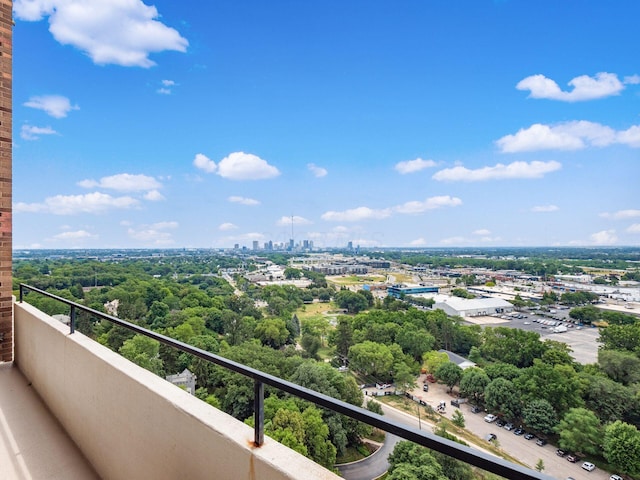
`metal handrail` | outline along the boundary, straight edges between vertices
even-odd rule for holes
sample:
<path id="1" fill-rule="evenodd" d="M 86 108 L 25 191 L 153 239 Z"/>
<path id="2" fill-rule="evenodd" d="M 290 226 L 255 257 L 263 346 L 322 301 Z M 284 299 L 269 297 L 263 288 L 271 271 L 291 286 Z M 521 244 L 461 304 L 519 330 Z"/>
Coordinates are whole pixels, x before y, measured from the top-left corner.
<path id="1" fill-rule="evenodd" d="M 20 284 L 19 302 L 23 302 L 26 291 L 32 291 L 64 303 L 70 307 L 70 333 L 74 334 L 77 310 L 82 311 L 163 343 L 254 380 L 254 440 L 256 447 L 264 444 L 264 383 L 315 404 L 372 426 L 423 446 L 511 480 L 553 480 L 550 476 L 441 437 L 429 432 L 398 424 L 388 420 L 384 417 L 364 409 L 247 366 L 131 323 L 50 293 L 32 286 Z"/>

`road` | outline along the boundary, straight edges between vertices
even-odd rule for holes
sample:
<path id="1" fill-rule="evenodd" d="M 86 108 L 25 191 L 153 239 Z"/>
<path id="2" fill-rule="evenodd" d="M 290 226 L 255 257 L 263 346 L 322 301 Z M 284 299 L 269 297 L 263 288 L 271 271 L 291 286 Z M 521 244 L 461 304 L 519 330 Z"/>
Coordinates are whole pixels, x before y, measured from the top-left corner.
<path id="1" fill-rule="evenodd" d="M 338 466 L 338 470 L 343 477 L 348 480 L 372 480 L 384 474 L 389 468 L 388 458 L 395 446 L 402 439 L 392 434 L 386 434 L 385 442 L 379 450 L 365 459 L 355 462 Z"/>
<path id="2" fill-rule="evenodd" d="M 478 444 L 482 444 L 485 440 L 480 440 L 490 433 L 494 433 L 497 437 L 500 448 L 505 452 L 518 459 L 529 468 L 533 468 L 541 458 L 545 466 L 544 473 L 558 479 L 565 480 L 568 476 L 578 480 L 608 480 L 610 473 L 597 469 L 592 472 L 587 472 L 581 468 L 581 463 L 570 463 L 564 458 L 556 455 L 556 447 L 549 444 L 541 447 L 535 444 L 534 440 L 525 440 L 523 436 L 516 436 L 511 432 L 497 426 L 493 423 L 486 423 L 482 413 L 475 414 L 471 413 L 469 404 L 462 404 L 460 409 L 464 415 L 465 421 L 465 429 L 474 434 L 479 438 Z M 447 387 L 439 384 L 430 384 L 429 392 L 424 392 L 420 389 L 414 390 L 414 394 L 420 397 L 434 408 L 443 398 L 448 401 L 452 398 L 447 392 Z M 448 404 L 444 416 L 450 418 L 456 408 Z M 419 383 L 421 385 L 422 376 Z"/>

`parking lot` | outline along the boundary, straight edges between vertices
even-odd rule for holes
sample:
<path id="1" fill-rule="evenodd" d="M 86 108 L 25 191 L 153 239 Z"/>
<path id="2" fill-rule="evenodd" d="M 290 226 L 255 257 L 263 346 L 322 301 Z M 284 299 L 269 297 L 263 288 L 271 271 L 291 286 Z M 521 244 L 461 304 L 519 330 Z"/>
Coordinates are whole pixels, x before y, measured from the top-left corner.
<path id="1" fill-rule="evenodd" d="M 484 420 L 485 412 L 472 413 L 470 404 L 466 403 L 460 405 L 459 410 L 463 413 L 465 420 L 465 428 L 481 439 L 485 439 L 491 434 L 495 435 L 495 440 L 502 450 L 519 459 L 532 469 L 541 458 L 544 464 L 544 473 L 561 480 L 571 477 L 577 480 L 608 480 L 610 474 L 597 468 L 591 472 L 581 469 L 583 459 L 573 463 L 567 460 L 567 455 L 561 457 L 556 453 L 557 447 L 550 444 L 540 445 L 536 444 L 536 438 L 525 439 L 525 435 L 515 435 L 515 429 L 510 431 L 498 426 L 495 421 L 490 423 Z M 429 392 L 423 392 L 418 388 L 413 392 L 435 408 L 441 401 L 445 400 L 447 405 L 443 415 L 450 418 L 456 408 L 451 405 L 450 401 L 453 397 L 447 393 L 447 386 L 439 384 L 430 384 Z M 420 386 L 425 377 L 421 376 L 418 381 Z"/>
<path id="2" fill-rule="evenodd" d="M 596 363 L 599 344 L 598 342 L 599 334 L 598 329 L 587 326 L 579 327 L 574 325 L 561 333 L 554 333 L 553 326 L 541 324 L 541 320 L 562 322 L 562 324 L 567 325 L 568 315 L 568 310 L 559 310 L 550 316 L 545 316 L 529 313 L 522 313 L 523 318 L 517 318 L 508 316 L 498 317 L 481 317 L 465 318 L 467 322 L 487 326 L 500 326 L 538 332 L 543 340 L 547 339 L 559 341 L 567 344 L 573 351 L 572 356 L 578 362 L 583 364 Z"/>

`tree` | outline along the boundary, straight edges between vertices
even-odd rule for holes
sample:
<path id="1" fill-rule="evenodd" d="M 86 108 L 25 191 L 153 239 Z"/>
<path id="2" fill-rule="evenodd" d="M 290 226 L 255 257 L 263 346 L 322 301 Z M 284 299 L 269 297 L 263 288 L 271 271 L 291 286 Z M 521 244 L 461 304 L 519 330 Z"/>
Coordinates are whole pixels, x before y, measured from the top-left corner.
<path id="1" fill-rule="evenodd" d="M 632 410 L 636 402 L 632 389 L 614 381 L 609 378 L 598 375 L 589 375 L 581 373 L 581 378 L 588 383 L 584 396 L 587 407 L 598 415 L 603 424 L 622 419 Z"/>
<path id="2" fill-rule="evenodd" d="M 384 379 L 389 379 L 394 360 L 391 350 L 385 345 L 367 340 L 361 343 L 355 344 L 349 348 L 348 356 L 351 368 L 360 372 L 366 375 L 372 375 Z"/>
<path id="3" fill-rule="evenodd" d="M 426 371 L 433 374 L 441 365 L 449 361 L 448 355 L 445 352 L 431 351 L 423 354 L 423 365 Z"/>
<path id="4" fill-rule="evenodd" d="M 496 411 L 502 414 L 507 418 L 512 420 L 518 417 L 520 412 L 520 396 L 519 391 L 511 381 L 501 378 L 497 378 L 489 383 L 485 390 L 485 405 L 491 410 Z"/>
<path id="5" fill-rule="evenodd" d="M 434 337 L 424 330 L 420 330 L 412 324 L 408 324 L 399 330 L 395 340 L 402 348 L 405 353 L 412 356 L 416 361 L 420 361 L 424 353 L 432 350 L 436 341 Z"/>
<path id="6" fill-rule="evenodd" d="M 341 290 L 335 295 L 334 300 L 339 307 L 346 309 L 350 313 L 357 313 L 367 308 L 368 304 L 368 299 L 358 293 L 347 290 Z"/>
<path id="7" fill-rule="evenodd" d="M 461 428 L 465 428 L 465 421 L 464 414 L 458 409 L 456 409 L 452 415 L 452 423 L 457 426 Z"/>
<path id="8" fill-rule="evenodd" d="M 484 342 L 481 348 L 482 356 L 487 359 L 511 364 L 521 368 L 527 367 L 533 364 L 534 359 L 540 358 L 544 352 L 548 347 L 540 341 L 540 335 L 535 332 L 503 327 L 489 328 L 484 329 Z"/>
<path id="9" fill-rule="evenodd" d="M 539 459 L 535 466 L 535 468 L 538 472 L 542 472 L 545 468 L 545 465 L 543 460 L 541 459 Z"/>
<path id="10" fill-rule="evenodd" d="M 321 341 L 319 337 L 309 334 L 303 334 L 300 343 L 302 347 L 312 359 L 317 357 L 317 353 L 321 346 Z"/>
<path id="11" fill-rule="evenodd" d="M 471 397 L 476 404 L 480 403 L 484 395 L 485 388 L 491 382 L 488 376 L 482 369 L 475 367 L 464 369 L 460 382 L 460 386 L 459 388 L 461 396 Z"/>
<path id="12" fill-rule="evenodd" d="M 603 454 L 607 461 L 619 471 L 634 477 L 640 475 L 640 448 L 640 431 L 634 426 L 618 420 L 608 425 L 605 429 L 603 448 Z"/>
<path id="13" fill-rule="evenodd" d="M 552 433 L 558 422 L 557 415 L 551 404 L 547 400 L 541 399 L 536 399 L 526 403 L 522 410 L 522 418 L 525 424 L 534 431 L 539 433 L 548 434 Z"/>
<path id="14" fill-rule="evenodd" d="M 427 449 L 411 442 L 406 441 L 402 441 L 395 445 L 393 453 L 388 458 L 390 465 L 389 472 L 387 478 L 389 480 L 448 480 L 444 474 L 441 466 Z"/>
<path id="15" fill-rule="evenodd" d="M 286 323 L 284 320 L 277 318 L 267 318 L 258 323 L 254 331 L 255 336 L 265 345 L 275 348 L 279 348 L 285 344 L 289 336 L 289 332 L 286 327 Z"/>
<path id="16" fill-rule="evenodd" d="M 573 319 L 578 321 L 582 323 L 589 324 L 593 323 L 599 320 L 600 316 L 600 310 L 593 306 L 589 305 L 587 306 L 574 308 L 569 312 L 569 316 Z"/>
<path id="17" fill-rule="evenodd" d="M 453 391 L 454 386 L 458 384 L 462 376 L 462 370 L 459 366 L 454 363 L 449 361 L 449 362 L 443 364 L 435 371 L 434 376 L 439 380 L 446 384 L 449 388 L 449 392 Z"/>
<path id="18" fill-rule="evenodd" d="M 301 270 L 289 267 L 286 267 L 284 271 L 284 275 L 286 279 L 298 279 L 302 277 L 303 273 Z"/>
<path id="19" fill-rule="evenodd" d="M 403 362 L 396 362 L 394 366 L 394 374 L 393 379 L 398 390 L 405 392 L 411 390 L 417 386 L 416 381 L 416 377 L 407 364 Z"/>
<path id="20" fill-rule="evenodd" d="M 627 385 L 640 382 L 640 359 L 634 354 L 622 351 L 608 350 L 599 350 L 598 355 L 598 361 L 601 368 L 610 378 L 617 382 Z"/>
<path id="21" fill-rule="evenodd" d="M 604 350 L 617 350 L 630 352 L 634 352 L 640 355 L 640 322 L 637 322 L 632 325 L 611 325 L 606 328 L 600 330 L 600 341 L 602 342 Z"/>
<path id="22" fill-rule="evenodd" d="M 368 410 L 379 415 L 384 415 L 383 408 L 382 410 L 382 405 L 378 402 L 370 398 L 366 405 L 367 410 Z"/>
<path id="23" fill-rule="evenodd" d="M 353 331 L 350 317 L 345 316 L 338 317 L 336 328 L 330 333 L 330 344 L 334 345 L 336 349 L 336 353 L 343 358 L 347 357 L 350 347 L 354 344 L 353 339 Z"/>
<path id="24" fill-rule="evenodd" d="M 159 357 L 159 342 L 144 335 L 137 334 L 133 337 L 125 341 L 118 351 L 121 355 L 140 366 L 160 376 L 164 374 L 162 362 Z"/>
<path id="25" fill-rule="evenodd" d="M 593 412 L 583 408 L 572 408 L 566 413 L 564 417 L 557 426 L 555 430 L 560 435 L 559 445 L 562 449 L 577 452 L 591 454 L 595 454 L 599 453 L 602 440 L 602 428 L 599 420 Z"/>

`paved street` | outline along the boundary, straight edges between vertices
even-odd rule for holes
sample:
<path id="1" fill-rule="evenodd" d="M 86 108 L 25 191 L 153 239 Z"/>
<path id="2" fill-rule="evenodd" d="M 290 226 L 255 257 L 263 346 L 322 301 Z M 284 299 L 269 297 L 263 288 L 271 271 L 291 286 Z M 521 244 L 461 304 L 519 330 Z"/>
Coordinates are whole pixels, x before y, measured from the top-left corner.
<path id="1" fill-rule="evenodd" d="M 563 480 L 570 476 L 577 480 L 608 480 L 610 474 L 601 470 L 597 469 L 592 472 L 587 472 L 581 468 L 581 462 L 573 464 L 555 454 L 557 447 L 548 444 L 542 447 L 536 445 L 534 440 L 525 440 L 523 436 L 516 436 L 511 432 L 497 426 L 493 423 L 488 423 L 484 421 L 482 413 L 475 414 L 471 413 L 469 404 L 463 404 L 460 409 L 464 415 L 467 430 L 475 434 L 480 439 L 484 438 L 487 434 L 492 433 L 496 435 L 501 449 L 518 459 L 529 467 L 534 468 L 539 459 L 543 460 L 545 467 L 543 472 L 558 479 Z M 442 399 L 447 401 L 446 417 L 450 418 L 456 408 L 450 405 L 450 401 L 453 397 L 448 394 L 446 386 L 438 384 L 430 384 L 429 392 L 423 392 L 421 388 L 414 390 L 414 395 L 419 396 L 430 405 L 435 408 Z M 391 417 L 401 422 L 406 415 Z M 417 425 L 417 418 L 412 425 Z M 418 384 L 421 385 L 423 376 Z"/>

